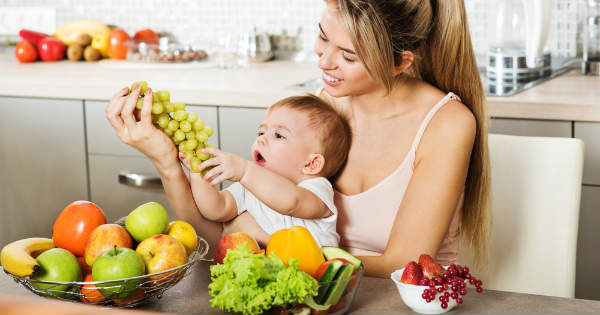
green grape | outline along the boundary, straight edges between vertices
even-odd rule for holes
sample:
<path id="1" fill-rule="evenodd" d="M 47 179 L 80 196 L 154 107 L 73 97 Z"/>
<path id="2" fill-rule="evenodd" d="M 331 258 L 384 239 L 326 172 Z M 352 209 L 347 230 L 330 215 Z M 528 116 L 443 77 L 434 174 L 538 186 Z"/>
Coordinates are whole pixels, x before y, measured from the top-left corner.
<path id="1" fill-rule="evenodd" d="M 205 148 L 205 147 L 204 143 L 200 142 L 198 142 L 198 146 L 197 144 L 196 150 L 199 150 L 200 151 Z"/>
<path id="2" fill-rule="evenodd" d="M 201 152 L 201 149 L 199 149 L 195 151 L 198 158 L 203 161 L 208 160 L 211 156 L 210 154 L 206 154 Z"/>
<path id="3" fill-rule="evenodd" d="M 153 102 L 158 102 L 160 101 L 157 94 L 155 93 L 153 93 L 152 98 Z"/>
<path id="4" fill-rule="evenodd" d="M 197 173 L 200 172 L 199 167 L 202 162 L 199 158 L 195 157 L 194 157 L 190 160 L 190 164 L 192 171 Z"/>
<path id="5" fill-rule="evenodd" d="M 163 129 L 163 131 L 167 136 L 172 137 L 173 137 L 174 132 L 170 129 L 166 128 L 167 129 Z"/>
<path id="6" fill-rule="evenodd" d="M 138 110 L 142 110 L 143 104 L 143 98 L 138 98 L 138 99 L 136 103 L 136 107 Z"/>
<path id="7" fill-rule="evenodd" d="M 187 120 L 191 123 L 193 123 L 198 120 L 198 116 L 197 114 L 193 112 L 189 112 L 188 115 Z"/>
<path id="8" fill-rule="evenodd" d="M 196 131 L 201 131 L 204 127 L 204 122 L 201 120 L 197 120 L 193 122 L 193 129 Z"/>
<path id="9" fill-rule="evenodd" d="M 179 130 L 179 122 L 175 120 L 170 120 L 168 124 L 167 128 L 174 132 L 178 130 Z"/>
<path id="10" fill-rule="evenodd" d="M 185 148 L 187 148 L 187 141 L 183 140 L 179 143 L 178 147 L 178 151 L 181 152 L 189 151 Z"/>
<path id="11" fill-rule="evenodd" d="M 158 98 L 161 102 L 170 102 L 170 92 L 166 90 L 160 90 L 156 92 L 156 94 Z"/>
<path id="12" fill-rule="evenodd" d="M 204 129 L 204 130 L 209 137 L 213 134 L 213 128 L 209 126 L 206 126 Z"/>
<path id="13" fill-rule="evenodd" d="M 134 82 L 131 87 L 131 90 L 133 90 L 136 85 L 137 85 L 141 86 L 140 95 L 144 95 L 148 87 L 148 83 L 145 81 L 136 81 L 138 82 Z"/>
<path id="14" fill-rule="evenodd" d="M 214 149 L 218 148 L 214 145 L 209 143 L 205 143 L 205 148 L 216 148 Z"/>
<path id="15" fill-rule="evenodd" d="M 180 144 L 181 140 L 177 140 L 173 134 L 173 137 L 171 138 L 175 144 L 176 145 L 178 146 Z"/>
<path id="16" fill-rule="evenodd" d="M 199 131 L 197 132 L 196 133 L 196 138 L 198 141 L 203 143 L 207 141 L 208 139 L 208 135 L 203 131 Z"/>
<path id="17" fill-rule="evenodd" d="M 186 140 L 186 151 L 191 151 L 195 149 L 198 145 L 198 141 L 194 139 L 190 140 Z"/>
<path id="18" fill-rule="evenodd" d="M 184 120 L 180 122 L 180 129 L 186 133 L 191 131 L 192 129 L 192 125 L 188 120 Z"/>
<path id="19" fill-rule="evenodd" d="M 194 151 L 186 151 L 184 152 L 186 160 L 191 161 L 191 159 L 195 157 Z"/>
<path id="20" fill-rule="evenodd" d="M 174 107 L 174 111 L 181 110 L 185 111 L 185 104 L 182 102 L 175 102 L 173 103 Z"/>
<path id="21" fill-rule="evenodd" d="M 195 134 L 195 132 L 191 131 L 189 132 L 187 132 L 186 135 L 186 139 L 189 140 L 196 139 Z"/>
<path id="22" fill-rule="evenodd" d="M 157 122 L 158 125 L 163 129 L 167 128 L 169 122 L 169 118 L 168 114 L 164 113 L 163 113 L 159 115 Z"/>
<path id="23" fill-rule="evenodd" d="M 159 115 L 151 114 L 151 119 L 152 123 L 157 124 L 158 119 Z"/>
<path id="24" fill-rule="evenodd" d="M 154 102 L 152 105 L 152 113 L 158 115 L 162 113 L 163 113 L 163 105 L 159 102 Z"/>
<path id="25" fill-rule="evenodd" d="M 166 102 L 165 101 L 165 106 L 166 112 L 171 113 L 175 111 L 175 108 L 174 103 Z"/>
<path id="26" fill-rule="evenodd" d="M 179 129 L 175 131 L 173 136 L 175 136 L 173 137 L 179 141 L 183 141 L 185 138 L 185 133 Z"/>
<path id="27" fill-rule="evenodd" d="M 187 117 L 187 112 L 186 112 L 183 110 L 176 110 L 173 114 L 173 118 L 178 121 L 184 121 Z"/>

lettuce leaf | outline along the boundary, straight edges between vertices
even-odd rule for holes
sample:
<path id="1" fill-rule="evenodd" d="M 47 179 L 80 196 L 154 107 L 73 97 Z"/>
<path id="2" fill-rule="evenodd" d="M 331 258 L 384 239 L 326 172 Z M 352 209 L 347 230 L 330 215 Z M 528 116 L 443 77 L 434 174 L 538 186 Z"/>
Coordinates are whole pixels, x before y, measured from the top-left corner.
<path id="1" fill-rule="evenodd" d="M 239 312 L 250 315 L 260 314 L 274 306 L 283 306 L 289 303 L 301 302 L 310 296 L 316 296 L 318 292 L 318 282 L 308 274 L 299 270 L 298 260 L 290 259 L 287 266 L 273 253 L 267 257 L 261 254 L 255 254 L 244 245 L 234 250 L 229 250 L 222 264 L 218 264 L 210 266 L 211 280 L 209 287 L 209 294 L 214 298 L 210 300 L 212 307 L 216 307 L 229 312 Z"/>

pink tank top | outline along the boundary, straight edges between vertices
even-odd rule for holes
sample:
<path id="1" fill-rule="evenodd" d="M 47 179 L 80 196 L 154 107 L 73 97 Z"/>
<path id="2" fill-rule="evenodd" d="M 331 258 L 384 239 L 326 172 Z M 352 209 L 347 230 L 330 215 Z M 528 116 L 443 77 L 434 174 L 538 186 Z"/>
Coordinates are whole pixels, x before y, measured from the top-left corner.
<path id="1" fill-rule="evenodd" d="M 409 151 L 399 167 L 377 184 L 363 192 L 353 195 L 345 195 L 335 190 L 334 200 L 339 212 L 337 230 L 341 237 L 341 246 L 347 249 L 352 254 L 362 256 L 374 256 L 383 254 L 390 237 L 391 229 L 414 170 L 415 153 L 421 138 L 429 122 L 438 110 L 450 100 L 461 100 L 454 93 L 449 93 L 438 102 L 428 113 L 422 122 Z M 464 193 L 461 196 L 447 232 L 436 256 L 436 261 L 444 266 L 452 263 L 456 263 L 458 256 L 458 247 L 459 225 Z"/>

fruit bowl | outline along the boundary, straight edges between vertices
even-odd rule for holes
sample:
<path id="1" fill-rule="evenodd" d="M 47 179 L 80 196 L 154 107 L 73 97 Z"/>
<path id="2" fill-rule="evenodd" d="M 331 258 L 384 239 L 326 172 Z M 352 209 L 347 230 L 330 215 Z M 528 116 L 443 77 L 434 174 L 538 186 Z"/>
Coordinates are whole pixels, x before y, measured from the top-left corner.
<path id="1" fill-rule="evenodd" d="M 457 301 L 453 299 L 450 299 L 447 304 L 447 308 L 443 309 L 441 306 L 441 302 L 439 299 L 435 299 L 428 303 L 422 297 L 424 290 L 429 288 L 427 286 L 408 284 L 402 283 L 400 280 L 405 268 L 403 268 L 393 272 L 390 277 L 396 285 L 399 293 L 404 303 L 415 312 L 426 314 L 440 314 L 449 311 L 457 305 Z M 441 285 L 436 287 L 441 287 Z"/>
<path id="2" fill-rule="evenodd" d="M 193 252 L 189 255 L 187 263 L 158 273 L 146 274 L 141 276 L 109 281 L 81 282 L 63 282 L 34 280 L 29 277 L 21 277 L 13 275 L 5 271 L 16 282 L 37 295 L 65 300 L 77 300 L 88 304 L 105 305 L 114 305 L 122 307 L 132 307 L 142 303 L 154 297 L 160 298 L 165 291 L 176 284 L 192 271 L 191 267 L 199 260 L 207 260 L 206 256 L 209 249 L 208 243 L 202 237 L 198 237 L 198 244 Z M 103 296 L 96 286 L 100 286 L 104 292 L 111 292 L 110 296 Z M 68 289 L 64 290 L 65 285 Z"/>

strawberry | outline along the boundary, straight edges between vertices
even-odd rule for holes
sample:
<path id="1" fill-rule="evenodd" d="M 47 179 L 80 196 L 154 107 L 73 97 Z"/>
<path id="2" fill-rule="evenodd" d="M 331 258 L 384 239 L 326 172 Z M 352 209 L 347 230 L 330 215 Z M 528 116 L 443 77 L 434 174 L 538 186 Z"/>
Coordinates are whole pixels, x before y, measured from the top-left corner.
<path id="1" fill-rule="evenodd" d="M 431 279 L 436 276 L 441 276 L 444 270 L 440 265 L 436 263 L 432 257 L 427 254 L 422 254 L 419 258 L 419 263 L 422 267 L 423 272 L 424 276 L 430 279 Z"/>
<path id="2" fill-rule="evenodd" d="M 401 282 L 407 284 L 409 284 L 418 285 L 419 281 L 423 278 L 423 274 L 422 269 L 420 265 L 413 261 L 410 261 L 406 266 L 401 277 Z"/>

